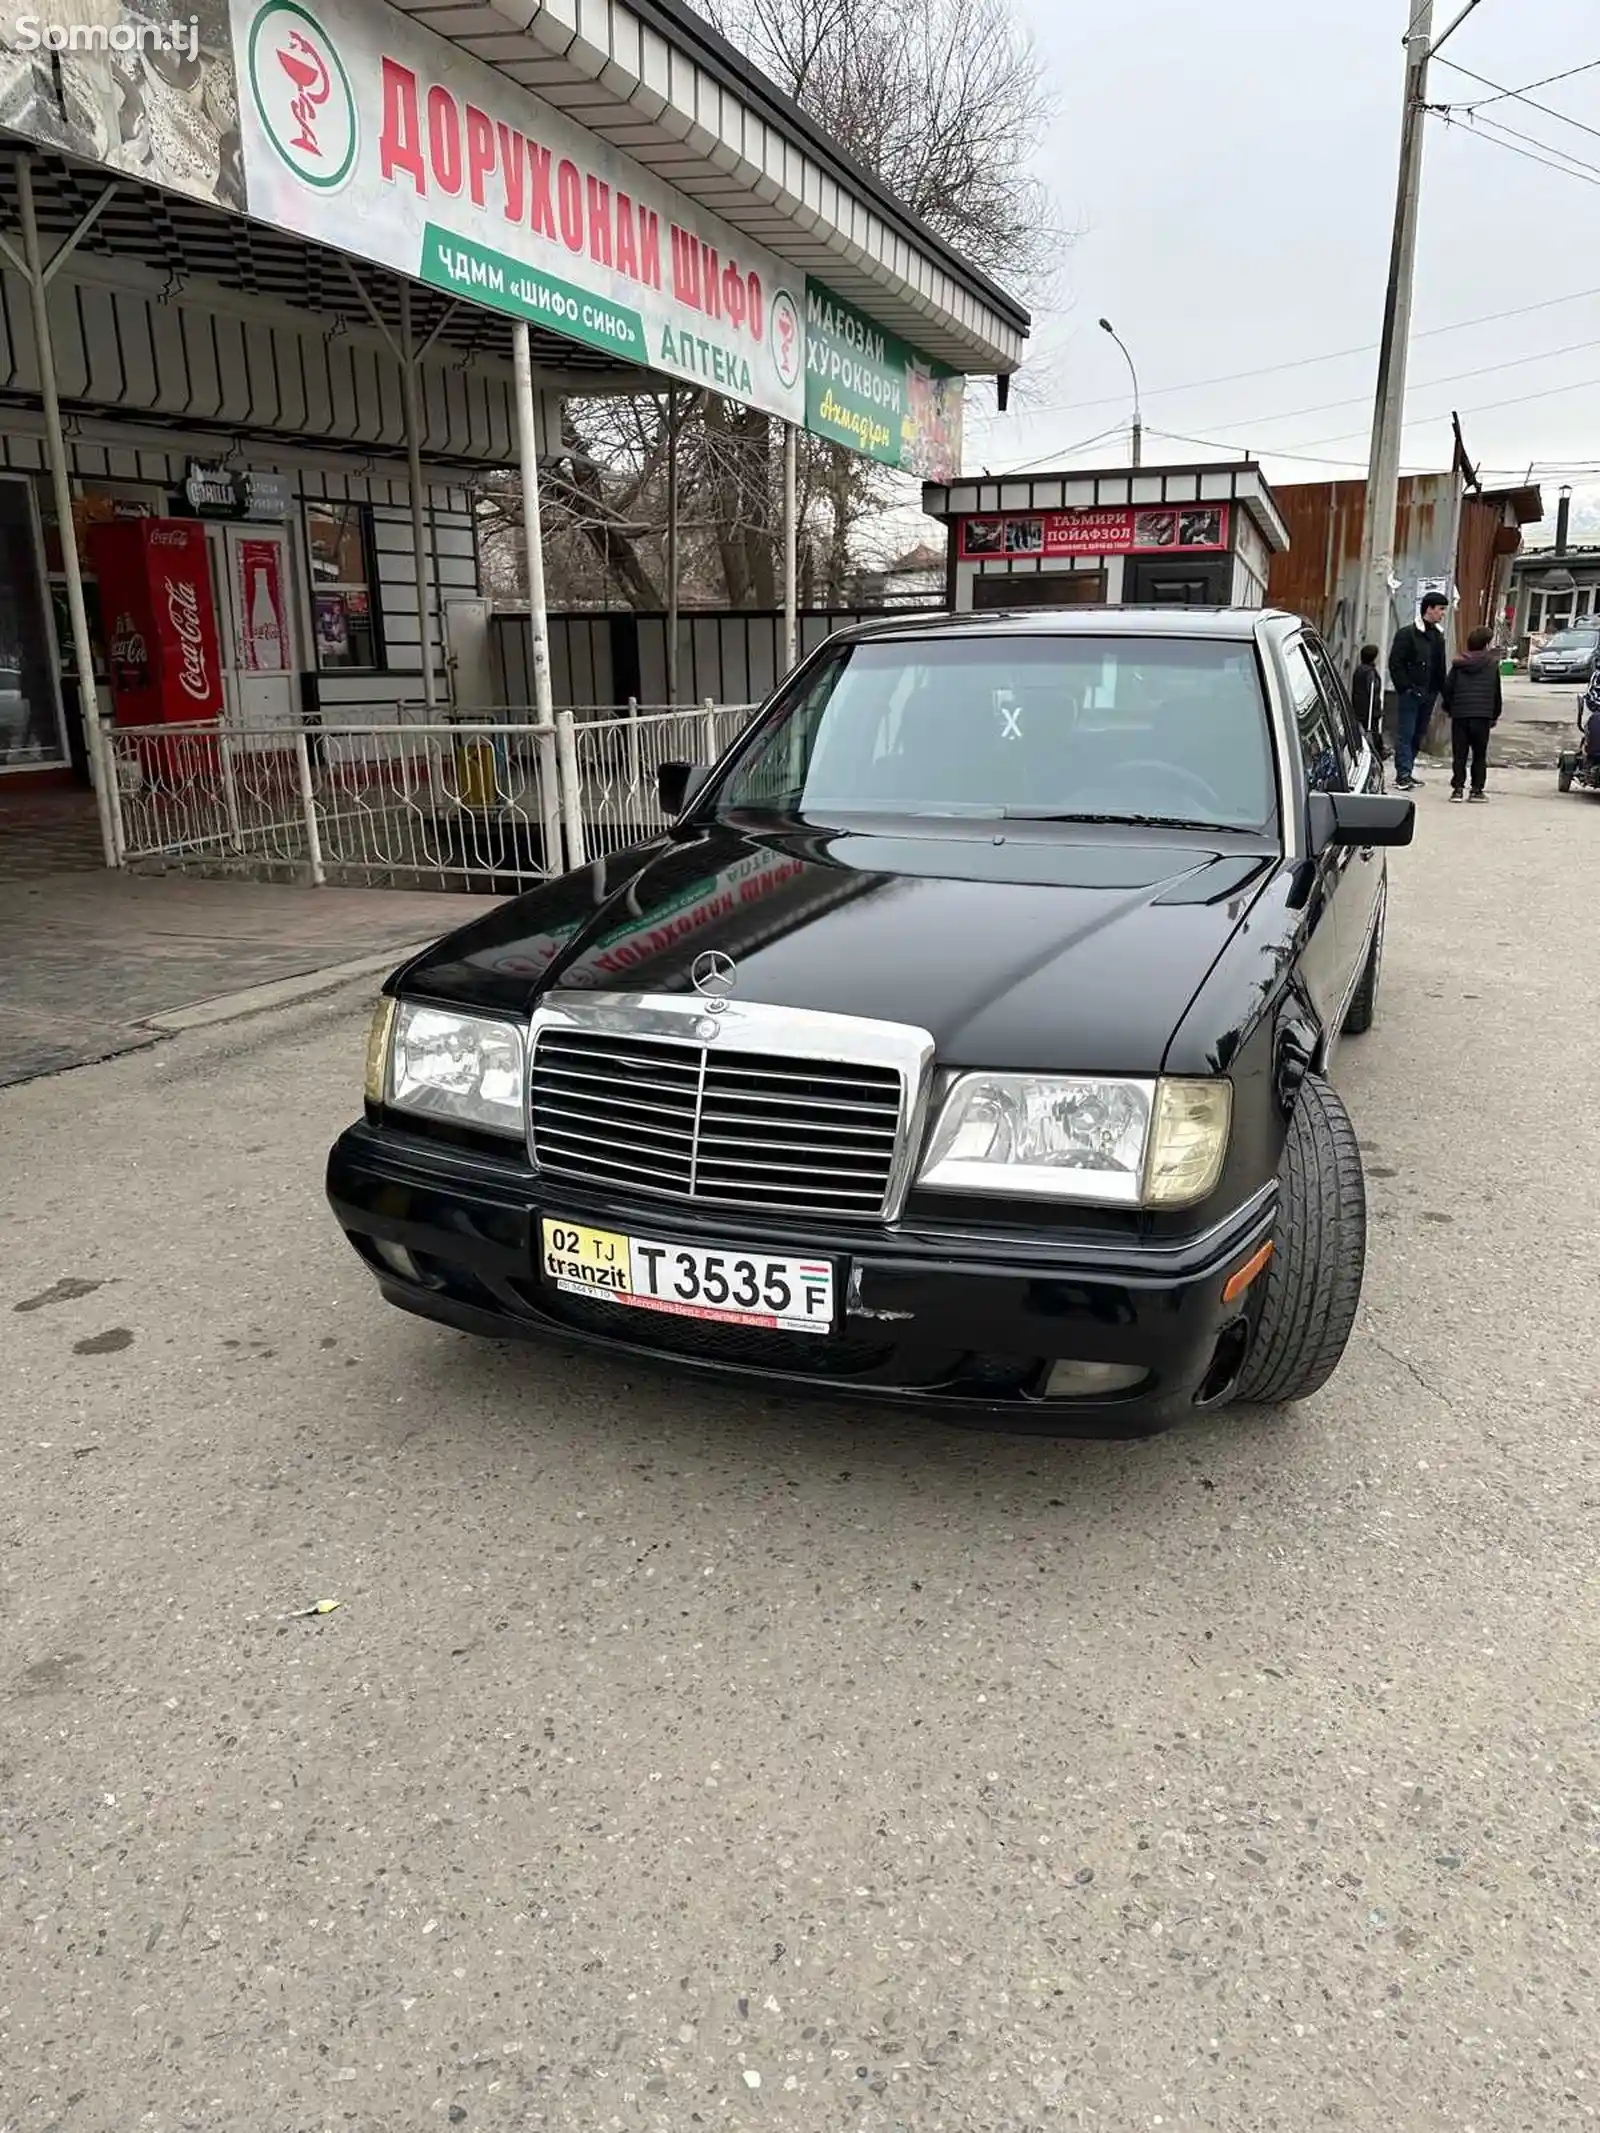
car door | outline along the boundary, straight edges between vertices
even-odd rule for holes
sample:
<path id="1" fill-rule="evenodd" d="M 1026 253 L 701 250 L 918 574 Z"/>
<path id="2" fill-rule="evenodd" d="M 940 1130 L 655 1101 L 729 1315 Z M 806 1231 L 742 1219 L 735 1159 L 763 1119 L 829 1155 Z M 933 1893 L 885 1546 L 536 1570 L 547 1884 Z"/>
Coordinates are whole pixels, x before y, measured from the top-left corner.
<path id="1" fill-rule="evenodd" d="M 1367 846 L 1344 851 L 1339 890 L 1339 930 L 1348 986 L 1354 986 L 1377 920 L 1386 878 L 1384 851 Z M 1382 766 L 1367 736 L 1356 721 L 1349 694 L 1326 647 L 1309 628 L 1303 634 L 1303 645 L 1340 738 L 1339 747 L 1349 790 L 1378 792 L 1383 788 Z"/>
<path id="2" fill-rule="evenodd" d="M 1349 979 L 1350 954 L 1343 921 L 1344 891 L 1351 854 L 1349 847 L 1329 847 L 1315 861 L 1315 877 L 1305 906 L 1306 924 L 1301 955 L 1301 973 L 1329 1036 L 1336 1034 Z M 1303 634 L 1297 633 L 1283 645 L 1284 674 L 1303 769 L 1305 794 L 1349 790 L 1353 767 L 1334 703 L 1330 703 Z"/>

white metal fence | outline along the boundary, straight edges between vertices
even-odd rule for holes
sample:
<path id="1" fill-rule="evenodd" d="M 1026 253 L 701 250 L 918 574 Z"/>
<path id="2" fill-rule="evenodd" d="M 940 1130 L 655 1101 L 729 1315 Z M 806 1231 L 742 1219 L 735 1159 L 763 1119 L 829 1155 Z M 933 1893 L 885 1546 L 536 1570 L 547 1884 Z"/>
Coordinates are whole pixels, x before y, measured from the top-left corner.
<path id="1" fill-rule="evenodd" d="M 509 892 L 659 833 L 665 824 L 656 793 L 656 771 L 663 761 L 714 761 L 749 721 L 755 706 L 705 704 L 690 709 L 631 706 L 626 713 L 577 718 L 566 712 L 541 725 L 532 712 L 441 723 L 339 724 L 326 721 L 295 728 L 214 724 L 104 729 L 114 780 L 119 857 L 131 865 L 289 875 L 319 883 L 459 888 Z"/>

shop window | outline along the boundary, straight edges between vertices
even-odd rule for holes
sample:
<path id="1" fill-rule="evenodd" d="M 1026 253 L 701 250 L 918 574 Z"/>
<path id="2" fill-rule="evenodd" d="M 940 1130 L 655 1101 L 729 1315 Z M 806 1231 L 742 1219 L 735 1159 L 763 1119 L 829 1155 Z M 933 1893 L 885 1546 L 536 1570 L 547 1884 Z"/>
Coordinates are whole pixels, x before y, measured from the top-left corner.
<path id="1" fill-rule="evenodd" d="M 52 673 L 52 648 L 46 630 L 39 556 L 28 485 L 21 477 L 0 479 L 0 768 L 60 763 L 63 759 L 62 737 Z"/>
<path id="2" fill-rule="evenodd" d="M 321 670 L 376 669 L 384 665 L 370 507 L 352 503 L 310 503 L 305 506 L 317 664 Z"/>

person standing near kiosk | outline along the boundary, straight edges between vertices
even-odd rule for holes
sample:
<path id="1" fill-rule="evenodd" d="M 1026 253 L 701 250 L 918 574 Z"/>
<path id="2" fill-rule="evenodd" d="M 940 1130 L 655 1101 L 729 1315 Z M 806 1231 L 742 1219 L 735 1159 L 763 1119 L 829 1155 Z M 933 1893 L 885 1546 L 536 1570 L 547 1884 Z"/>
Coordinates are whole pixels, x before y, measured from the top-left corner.
<path id="1" fill-rule="evenodd" d="M 1414 777 L 1415 758 L 1426 736 L 1433 708 L 1443 690 L 1448 668 L 1442 623 L 1448 604 L 1443 594 L 1429 593 L 1421 602 L 1418 622 L 1403 626 L 1395 635 L 1389 655 L 1389 675 L 1397 694 L 1397 726 L 1395 756 L 1396 786 L 1403 791 L 1414 790 L 1421 782 Z"/>

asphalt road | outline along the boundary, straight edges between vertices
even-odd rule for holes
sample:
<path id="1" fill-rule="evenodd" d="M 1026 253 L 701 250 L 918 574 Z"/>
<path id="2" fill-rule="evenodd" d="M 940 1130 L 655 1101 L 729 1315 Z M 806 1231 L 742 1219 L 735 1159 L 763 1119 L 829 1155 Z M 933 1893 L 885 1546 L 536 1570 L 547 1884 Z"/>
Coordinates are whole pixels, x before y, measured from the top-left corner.
<path id="1" fill-rule="evenodd" d="M 1139 1448 L 983 1437 L 472 1342 L 386 1311 L 320 1203 L 321 1154 L 354 1105 L 366 1003 L 347 993 L 0 1093 L 0 1308 L 12 1455 L 0 1553 L 5 1879 L 0 1920 L 0 2126 L 77 2133 L 430 2128 L 753 2128 L 1236 2133 L 1551 2133 L 1600 2116 L 1599 1368 L 1595 1334 L 1600 1098 L 1600 807 L 1508 773 L 1487 809 L 1451 809 L 1431 784 L 1418 846 L 1398 857 L 1382 1020 L 1340 1063 L 1371 1166 L 1373 1250 L 1357 1341 L 1330 1389 L 1293 1415 L 1237 1414 Z"/>

